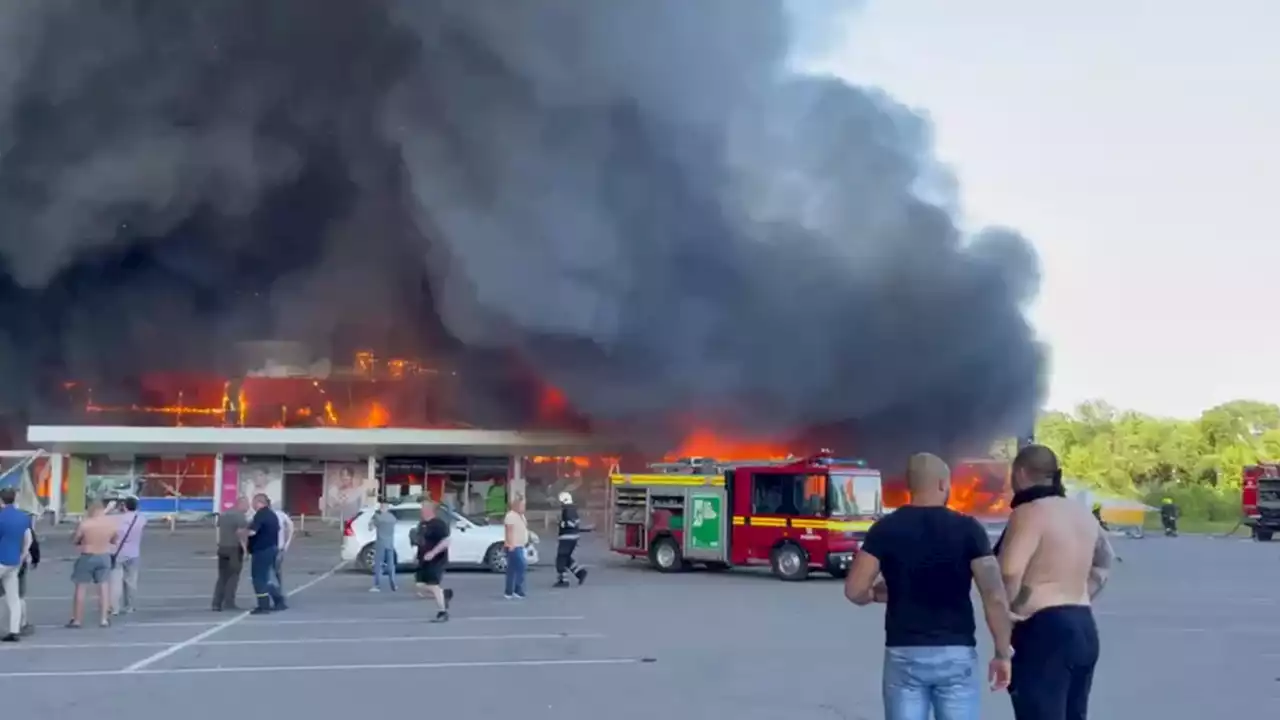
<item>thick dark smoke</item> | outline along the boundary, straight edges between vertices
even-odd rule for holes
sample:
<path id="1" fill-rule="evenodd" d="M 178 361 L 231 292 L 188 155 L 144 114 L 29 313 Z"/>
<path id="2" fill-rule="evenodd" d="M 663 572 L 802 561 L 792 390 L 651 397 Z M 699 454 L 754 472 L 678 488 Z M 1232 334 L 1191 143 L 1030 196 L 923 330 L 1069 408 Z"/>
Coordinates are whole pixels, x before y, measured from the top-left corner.
<path id="1" fill-rule="evenodd" d="M 476 406 L 515 424 L 528 405 L 507 375 L 512 357 L 564 390 L 572 404 L 601 426 L 647 438 L 694 421 L 752 433 L 814 430 L 863 445 L 953 447 L 1021 429 L 1040 399 L 1043 358 L 1021 311 L 1038 289 L 1038 261 L 1022 237 L 1001 229 L 966 237 L 925 185 L 944 174 L 932 158 L 928 123 L 881 93 L 791 71 L 792 36 L 784 0 L 538 0 L 218 0 L 11 0 L 0 4 L 0 368 L 6 405 L 39 414 L 49 381 L 72 376 L 104 386 L 125 385 L 145 369 L 225 369 L 236 341 L 271 337 L 298 339 L 333 352 L 348 338 L 457 361 Z"/>

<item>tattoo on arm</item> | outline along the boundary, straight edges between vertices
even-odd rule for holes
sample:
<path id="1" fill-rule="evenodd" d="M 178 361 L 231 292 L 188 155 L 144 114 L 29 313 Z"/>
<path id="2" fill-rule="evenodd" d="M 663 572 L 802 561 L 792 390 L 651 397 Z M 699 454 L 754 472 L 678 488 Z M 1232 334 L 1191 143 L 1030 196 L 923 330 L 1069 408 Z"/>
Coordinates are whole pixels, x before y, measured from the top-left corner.
<path id="1" fill-rule="evenodd" d="M 1109 577 L 1109 572 L 1115 558 L 1115 553 L 1105 533 L 1099 532 L 1095 544 L 1091 569 L 1089 574 L 1088 583 L 1089 594 L 1091 599 L 1097 596 L 1104 589 Z"/>
<path id="2" fill-rule="evenodd" d="M 973 560 L 971 564 L 972 573 L 983 603 L 984 614 L 998 655 L 1007 653 L 1011 643 L 1012 621 L 1008 600 L 998 560 L 992 555 Z"/>

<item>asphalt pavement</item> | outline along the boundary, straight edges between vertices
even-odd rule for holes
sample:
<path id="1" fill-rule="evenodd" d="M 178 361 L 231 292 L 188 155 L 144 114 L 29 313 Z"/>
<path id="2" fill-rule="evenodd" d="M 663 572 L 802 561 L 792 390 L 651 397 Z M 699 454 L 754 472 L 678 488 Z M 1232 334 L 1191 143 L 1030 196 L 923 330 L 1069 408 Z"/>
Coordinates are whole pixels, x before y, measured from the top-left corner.
<path id="1" fill-rule="evenodd" d="M 452 572 L 448 582 L 457 592 L 452 622 L 428 624 L 433 608 L 413 595 L 410 575 L 403 574 L 399 592 L 369 593 L 370 576 L 335 566 L 339 536 L 329 529 L 298 540 L 285 569 L 293 609 L 266 617 L 209 611 L 213 566 L 210 529 L 151 527 L 145 535 L 140 610 L 109 628 L 63 629 L 69 610 L 71 551 L 63 531 L 44 531 L 46 562 L 33 574 L 30 595 L 38 633 L 13 646 L 0 646 L 0 687 L 7 716 L 32 718 L 95 709 L 135 720 L 223 720 L 234 717 L 399 717 L 429 713 L 455 717 L 544 719 L 690 717 L 880 719 L 881 608 L 855 608 L 843 600 L 839 583 L 827 577 L 791 585 L 757 572 L 658 574 L 588 543 L 583 555 L 593 567 L 586 586 L 552 590 L 552 572 L 545 565 L 532 571 L 527 601 L 503 600 L 501 578 L 482 571 Z M 1280 545 L 1200 537 L 1116 540 L 1123 561 L 1098 606 L 1104 646 L 1091 710 L 1097 718 L 1159 717 L 1168 720 L 1270 716 L 1280 704 Z M 988 693 L 983 718 L 1010 718 L 1006 696 Z M 251 594 L 246 571 L 240 590 L 246 608 Z"/>

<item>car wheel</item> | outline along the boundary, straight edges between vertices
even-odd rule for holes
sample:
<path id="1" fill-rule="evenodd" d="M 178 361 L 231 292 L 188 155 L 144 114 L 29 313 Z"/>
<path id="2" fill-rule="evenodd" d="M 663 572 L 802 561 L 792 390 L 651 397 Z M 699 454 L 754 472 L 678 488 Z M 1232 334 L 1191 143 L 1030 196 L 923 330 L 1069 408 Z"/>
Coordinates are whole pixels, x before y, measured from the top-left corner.
<path id="1" fill-rule="evenodd" d="M 375 548 L 373 542 L 362 548 L 357 557 L 356 563 L 359 568 L 366 572 L 372 573 L 374 568 L 375 560 Z"/>
<path id="2" fill-rule="evenodd" d="M 803 550 L 795 544 L 785 543 L 774 550 L 771 556 L 771 564 L 773 572 L 777 577 L 785 581 L 800 581 L 807 578 L 809 571 L 807 558 Z"/>
<path id="3" fill-rule="evenodd" d="M 497 573 L 505 573 L 507 566 L 507 557 L 502 543 L 495 543 L 487 549 L 484 561 L 485 566 L 491 571 Z"/>
<path id="4" fill-rule="evenodd" d="M 665 573 L 678 572 L 686 568 L 679 546 L 672 537 L 663 537 L 656 540 L 650 548 L 650 561 L 653 567 L 659 571 Z"/>

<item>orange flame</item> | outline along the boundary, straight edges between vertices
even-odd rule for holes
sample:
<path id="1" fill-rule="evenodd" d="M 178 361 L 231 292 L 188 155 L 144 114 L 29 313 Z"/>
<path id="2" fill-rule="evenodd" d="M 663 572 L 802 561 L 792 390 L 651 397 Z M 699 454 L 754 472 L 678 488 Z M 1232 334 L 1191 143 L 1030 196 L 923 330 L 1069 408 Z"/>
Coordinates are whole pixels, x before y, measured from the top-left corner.
<path id="1" fill-rule="evenodd" d="M 390 421 L 390 415 L 386 408 L 379 402 L 373 401 L 370 405 L 367 413 L 361 426 L 367 428 L 379 428 L 386 427 Z"/>
<path id="2" fill-rule="evenodd" d="M 784 460 L 793 454 L 783 444 L 772 441 L 753 439 L 738 439 L 721 436 L 707 430 L 696 430 L 681 442 L 677 449 L 665 455 L 664 460 L 671 461 L 691 457 L 709 457 L 718 460 L 736 461 L 749 460 Z"/>

